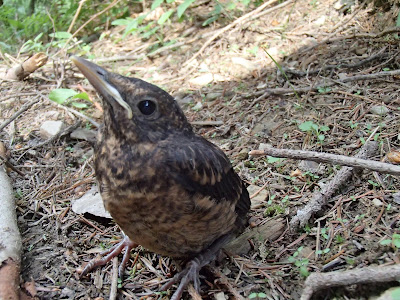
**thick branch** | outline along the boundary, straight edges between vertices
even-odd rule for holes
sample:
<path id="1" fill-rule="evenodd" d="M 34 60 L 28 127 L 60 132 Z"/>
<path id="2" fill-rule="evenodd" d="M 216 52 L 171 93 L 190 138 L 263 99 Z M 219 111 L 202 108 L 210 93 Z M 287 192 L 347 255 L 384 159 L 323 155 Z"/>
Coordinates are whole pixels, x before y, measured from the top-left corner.
<path id="1" fill-rule="evenodd" d="M 304 289 L 300 300 L 309 300 L 316 291 L 327 288 L 347 285 L 383 282 L 398 281 L 400 278 L 400 264 L 389 266 L 367 267 L 345 271 L 339 271 L 327 273 L 312 273 L 306 280 Z"/>

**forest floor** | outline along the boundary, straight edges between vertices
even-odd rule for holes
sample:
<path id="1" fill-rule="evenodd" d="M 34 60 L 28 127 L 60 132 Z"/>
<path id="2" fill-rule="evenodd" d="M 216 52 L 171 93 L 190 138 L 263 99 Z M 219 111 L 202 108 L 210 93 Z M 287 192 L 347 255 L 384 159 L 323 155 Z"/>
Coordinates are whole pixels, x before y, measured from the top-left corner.
<path id="1" fill-rule="evenodd" d="M 300 149 L 354 156 L 368 139 L 378 141 L 379 149 L 371 159 L 388 162 L 387 154 L 400 148 L 399 50 L 398 29 L 388 30 L 394 26 L 395 14 L 367 6 L 338 9 L 336 1 L 297 0 L 277 3 L 265 9 L 264 14 L 250 13 L 247 18 L 235 24 L 206 44 L 219 29 L 232 23 L 233 19 L 223 18 L 214 25 L 201 27 L 202 19 L 212 8 L 205 5 L 198 7 L 197 20 L 179 23 L 164 30 L 164 43 L 175 40 L 175 46 L 160 46 L 156 37 L 147 40 L 131 35 L 122 38 L 123 28 L 110 30 L 103 39 L 92 44 L 90 58 L 111 71 L 145 80 L 164 88 L 177 99 L 196 132 L 220 146 L 230 158 L 237 172 L 251 186 L 252 208 L 249 217 L 253 228 L 273 219 L 284 224 L 284 230 L 274 239 L 253 238 L 249 253 L 229 256 L 217 263 L 214 270 L 205 269 L 201 296 L 205 299 L 231 299 L 255 297 L 259 299 L 300 299 L 307 273 L 356 269 L 371 266 L 386 266 L 399 263 L 399 241 L 400 181 L 396 176 L 364 170 L 351 178 L 330 198 L 322 211 L 297 230 L 290 230 L 289 222 L 312 197 L 314 191 L 323 187 L 341 167 L 289 159 L 277 160 L 267 156 L 255 157 L 247 155 L 250 150 L 263 148 L 267 144 L 277 148 Z M 74 138 L 67 134 L 45 143 L 38 130 L 45 120 L 61 120 L 68 126 L 81 122 L 80 127 L 97 131 L 93 123 L 76 115 L 72 108 L 58 105 L 48 99 L 48 94 L 57 87 L 87 91 L 95 101 L 100 101 L 93 89 L 66 58 L 50 56 L 50 62 L 23 82 L 1 81 L 0 124 L 12 116 L 23 104 L 39 100 L 0 133 L 0 138 L 9 150 L 9 160 L 25 177 L 10 171 L 17 199 L 18 224 L 23 238 L 22 286 L 41 299 L 108 299 L 113 276 L 112 262 L 80 280 L 77 270 L 104 248 L 108 248 L 121 237 L 121 232 L 112 220 L 87 214 L 79 215 L 71 209 L 71 203 L 96 185 L 91 146 L 87 141 Z M 174 262 L 140 247 L 132 252 L 124 280 L 118 282 L 118 299 L 168 299 L 168 293 L 158 293 L 159 285 L 176 272 Z M 325 290 L 315 297 L 319 299 L 368 299 L 399 283 L 393 282 L 382 284 L 354 285 Z M 101 124 L 102 113 L 98 106 L 93 105 L 80 112 Z"/>

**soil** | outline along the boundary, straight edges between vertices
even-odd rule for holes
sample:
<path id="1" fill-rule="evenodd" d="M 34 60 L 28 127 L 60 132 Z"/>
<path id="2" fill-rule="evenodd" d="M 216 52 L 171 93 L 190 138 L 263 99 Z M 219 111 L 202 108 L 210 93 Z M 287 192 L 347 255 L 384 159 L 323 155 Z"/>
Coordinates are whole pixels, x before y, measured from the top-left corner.
<path id="1" fill-rule="evenodd" d="M 218 29 L 230 24 L 237 16 L 225 16 L 209 27 L 201 27 L 202 19 L 212 8 L 204 4 L 196 8 L 198 19 L 166 25 L 163 45 L 155 35 L 149 41 L 134 35 L 123 36 L 123 28 L 115 28 L 104 33 L 104 38 L 91 44 L 90 54 L 75 54 L 102 59 L 98 63 L 108 69 L 126 76 L 134 76 L 158 85 L 176 97 L 197 132 L 218 145 L 229 155 L 236 170 L 245 181 L 266 191 L 252 208 L 250 218 L 253 227 L 271 218 L 282 218 L 287 222 L 310 200 L 312 193 L 331 179 L 340 167 L 327 164 L 316 165 L 288 159 L 278 161 L 268 157 L 250 158 L 247 153 L 266 144 L 279 148 L 300 149 L 354 156 L 366 140 L 373 139 L 379 143 L 379 150 L 371 160 L 388 161 L 387 154 L 399 149 L 400 101 L 398 90 L 399 74 L 381 73 L 400 69 L 398 29 L 390 30 L 395 25 L 396 5 L 389 11 L 369 5 L 338 8 L 334 0 L 322 1 L 297 0 L 284 2 L 270 12 L 238 24 L 216 38 L 192 61 L 193 56 Z M 17 202 L 18 222 L 23 240 L 22 287 L 35 286 L 34 296 L 39 299 L 101 299 L 109 297 L 112 272 L 112 262 L 81 279 L 77 271 L 98 253 L 116 243 L 122 235 L 114 221 L 88 214 L 78 215 L 71 210 L 71 203 L 96 184 L 90 143 L 64 135 L 44 145 L 39 129 L 44 120 L 62 120 L 68 127 L 81 120 L 80 127 L 97 131 L 91 122 L 76 115 L 69 106 L 57 105 L 47 97 L 54 88 L 70 88 L 87 91 L 94 101 L 100 101 L 93 89 L 64 56 L 50 56 L 49 63 L 22 82 L 1 81 L 0 124 L 9 118 L 24 104 L 35 98 L 40 100 L 0 132 L 0 138 L 10 151 L 9 160 L 25 177 L 9 170 L 14 185 Z M 341 188 L 318 215 L 313 216 L 308 225 L 295 232 L 288 230 L 274 241 L 254 240 L 252 250 L 245 255 L 224 257 L 212 268 L 203 270 L 202 295 L 204 299 L 236 299 L 235 292 L 245 298 L 254 297 L 273 299 L 300 299 L 306 272 L 342 270 L 399 263 L 399 252 L 394 241 L 383 246 L 382 241 L 394 238 L 399 233 L 399 179 L 395 176 L 364 170 Z M 173 261 L 139 247 L 132 252 L 124 280 L 118 282 L 118 299 L 168 299 L 169 292 L 159 292 L 160 283 L 171 277 L 177 271 Z M 330 289 L 316 295 L 316 299 L 367 299 L 399 283 L 387 283 Z M 79 111 L 100 124 L 102 113 L 96 105 Z M 180 42 L 179 48 L 163 47 L 169 41 Z M 301 125 L 310 120 L 314 127 L 306 131 Z M 361 76 L 358 80 L 345 81 L 352 76 Z"/>

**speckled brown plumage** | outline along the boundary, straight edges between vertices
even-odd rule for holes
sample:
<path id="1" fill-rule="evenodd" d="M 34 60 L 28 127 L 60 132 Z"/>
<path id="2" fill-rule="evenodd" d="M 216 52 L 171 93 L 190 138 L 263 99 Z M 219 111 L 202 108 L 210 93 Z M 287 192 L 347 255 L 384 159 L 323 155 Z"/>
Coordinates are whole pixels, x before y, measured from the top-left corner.
<path id="1" fill-rule="evenodd" d="M 176 101 L 166 92 L 155 86 L 138 79 L 125 77 L 109 72 L 83 59 L 74 57 L 73 61 L 100 93 L 104 101 L 104 126 L 101 131 L 99 141 L 95 149 L 95 169 L 105 207 L 128 237 L 148 249 L 160 254 L 178 258 L 191 259 L 211 253 L 200 265 L 206 264 L 227 241 L 243 229 L 247 221 L 246 215 L 250 206 L 249 195 L 242 181 L 234 171 L 228 159 L 220 149 L 194 132 Z"/>

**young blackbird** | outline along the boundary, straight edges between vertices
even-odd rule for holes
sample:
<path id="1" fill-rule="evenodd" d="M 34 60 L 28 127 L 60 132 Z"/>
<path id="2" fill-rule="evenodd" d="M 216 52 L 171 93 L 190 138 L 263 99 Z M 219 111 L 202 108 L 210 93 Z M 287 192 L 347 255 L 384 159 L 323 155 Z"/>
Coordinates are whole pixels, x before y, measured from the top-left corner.
<path id="1" fill-rule="evenodd" d="M 246 226 L 250 204 L 249 195 L 243 182 L 235 172 L 228 158 L 219 148 L 194 132 L 176 101 L 168 93 L 157 87 L 139 79 L 126 77 L 109 72 L 93 63 L 73 55 L 71 59 L 102 97 L 104 109 L 104 125 L 101 130 L 98 143 L 95 148 L 95 169 L 105 207 L 126 235 L 123 241 L 107 252 L 105 257 L 100 260 L 90 262 L 85 268 L 82 275 L 86 274 L 95 267 L 102 265 L 125 249 L 124 257 L 120 266 L 120 276 L 129 257 L 130 250 L 139 244 L 156 253 L 187 261 L 185 268 L 161 289 L 166 290 L 175 283 L 181 282 L 171 299 L 179 299 L 188 283 L 192 281 L 195 288 L 199 290 L 199 272 L 202 267 L 214 260 L 219 250 Z"/>

